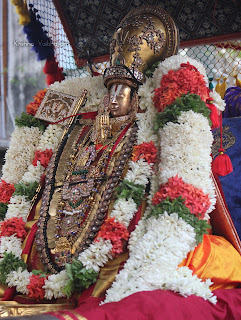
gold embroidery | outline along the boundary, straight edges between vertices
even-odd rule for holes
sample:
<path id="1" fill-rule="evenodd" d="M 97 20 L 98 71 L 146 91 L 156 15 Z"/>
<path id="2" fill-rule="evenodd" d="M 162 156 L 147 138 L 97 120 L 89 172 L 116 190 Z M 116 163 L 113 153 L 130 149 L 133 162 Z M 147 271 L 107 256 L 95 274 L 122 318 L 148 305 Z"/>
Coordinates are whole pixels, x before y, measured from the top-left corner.
<path id="1" fill-rule="evenodd" d="M 223 126 L 223 132 L 222 136 L 223 136 L 222 140 L 223 148 L 226 150 L 233 146 L 235 144 L 236 140 L 235 136 L 233 134 L 230 130 L 230 128 L 228 125 L 224 125 L 226 126 Z M 212 155 L 214 159 L 218 154 L 218 150 L 220 147 L 220 129 L 217 129 L 215 133 L 214 134 L 214 142 L 212 148 Z"/>

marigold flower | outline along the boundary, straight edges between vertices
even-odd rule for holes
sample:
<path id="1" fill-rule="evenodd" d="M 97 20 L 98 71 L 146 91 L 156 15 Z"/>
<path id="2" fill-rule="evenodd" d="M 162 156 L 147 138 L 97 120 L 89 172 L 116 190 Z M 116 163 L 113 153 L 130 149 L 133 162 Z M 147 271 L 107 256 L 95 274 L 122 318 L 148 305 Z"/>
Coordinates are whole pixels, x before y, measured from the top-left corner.
<path id="1" fill-rule="evenodd" d="M 26 107 L 26 112 L 29 114 L 34 116 L 36 113 L 39 107 L 39 104 L 34 101 L 32 102 L 30 102 Z"/>
<path id="2" fill-rule="evenodd" d="M 34 116 L 36 113 L 45 95 L 47 91 L 47 89 L 43 89 L 43 90 L 38 91 L 36 95 L 34 97 L 34 101 L 30 102 L 26 107 L 26 112 L 29 114 Z"/>

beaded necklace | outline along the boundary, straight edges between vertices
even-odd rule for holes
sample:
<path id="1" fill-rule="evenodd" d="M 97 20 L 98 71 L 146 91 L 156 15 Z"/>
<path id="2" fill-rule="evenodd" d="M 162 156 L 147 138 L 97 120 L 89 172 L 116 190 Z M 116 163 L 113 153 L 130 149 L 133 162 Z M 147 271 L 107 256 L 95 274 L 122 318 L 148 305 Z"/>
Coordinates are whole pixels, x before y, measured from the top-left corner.
<path id="1" fill-rule="evenodd" d="M 77 144 L 72 145 L 72 151 L 65 175 L 68 180 L 62 184 L 62 192 L 59 192 L 57 200 L 58 208 L 55 213 L 51 210 L 52 192 L 47 191 L 43 196 L 44 206 L 40 211 L 40 221 L 43 228 L 39 227 L 36 237 L 37 246 L 43 262 L 51 272 L 60 270 L 83 250 L 84 250 L 91 244 L 103 221 L 105 214 L 108 209 L 109 202 L 115 187 L 121 177 L 124 166 L 127 162 L 133 148 L 128 148 L 128 144 L 133 145 L 136 138 L 128 140 L 128 137 L 134 134 L 135 137 L 136 127 L 130 122 L 121 132 L 114 134 L 112 138 L 96 150 L 90 138 L 92 133 L 93 128 L 90 128 L 86 134 L 78 140 Z M 119 145 L 121 150 L 117 160 L 112 157 L 113 151 Z M 47 221 L 47 228 L 43 226 Z M 53 172 L 50 180 L 53 181 Z M 48 185 L 44 190 L 49 190 Z M 53 160 L 57 164 L 57 160 Z"/>

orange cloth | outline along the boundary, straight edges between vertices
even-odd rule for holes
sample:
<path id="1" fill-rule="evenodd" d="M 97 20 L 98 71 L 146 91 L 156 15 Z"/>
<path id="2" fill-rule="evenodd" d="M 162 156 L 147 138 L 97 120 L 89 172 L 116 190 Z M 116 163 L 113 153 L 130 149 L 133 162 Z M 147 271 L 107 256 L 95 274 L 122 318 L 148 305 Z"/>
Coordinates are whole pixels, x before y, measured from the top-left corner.
<path id="1" fill-rule="evenodd" d="M 237 287 L 241 282 L 241 257 L 237 250 L 224 238 L 219 236 L 205 234 L 203 238 L 203 242 L 198 245 L 195 249 L 188 254 L 186 259 L 183 260 L 179 267 L 184 266 L 188 267 L 200 278 L 204 280 L 210 278 L 213 283 L 210 288 L 211 290 L 220 289 L 229 289 Z"/>

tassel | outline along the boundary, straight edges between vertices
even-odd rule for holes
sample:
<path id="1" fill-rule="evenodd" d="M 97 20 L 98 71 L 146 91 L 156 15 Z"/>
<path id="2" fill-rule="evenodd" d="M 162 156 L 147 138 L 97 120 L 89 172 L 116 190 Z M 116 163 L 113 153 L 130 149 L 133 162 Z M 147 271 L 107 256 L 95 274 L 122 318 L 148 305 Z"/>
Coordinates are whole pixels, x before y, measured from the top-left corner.
<path id="1" fill-rule="evenodd" d="M 209 81 L 209 87 L 210 91 L 213 91 L 214 87 L 212 81 L 213 81 L 213 77 L 212 77 L 208 79 Z"/>
<path id="2" fill-rule="evenodd" d="M 206 102 L 206 106 L 210 109 L 211 113 L 210 115 L 210 119 L 212 123 L 212 128 L 211 128 L 212 130 L 218 128 L 220 125 L 220 120 L 217 108 L 213 103 L 213 99 L 212 98 L 208 98 L 208 100 Z"/>
<path id="3" fill-rule="evenodd" d="M 24 26 L 23 30 L 26 35 L 29 42 L 33 44 L 32 49 L 32 50 L 36 52 L 37 56 L 37 59 L 41 61 L 42 60 L 49 59 L 54 57 L 54 47 L 52 41 L 48 36 L 46 31 L 44 31 L 43 26 L 43 25 L 40 21 L 40 17 L 41 16 L 37 15 L 38 10 L 34 9 L 33 5 L 29 5 L 30 9 L 29 8 L 29 13 L 31 21 L 29 24 Z"/>
<path id="4" fill-rule="evenodd" d="M 213 172 L 221 176 L 225 176 L 232 172 L 233 170 L 233 168 L 231 160 L 227 154 L 224 154 L 225 151 L 222 146 L 222 112 L 220 115 L 220 142 L 219 155 L 213 160 L 212 164 L 212 168 Z"/>
<path id="5" fill-rule="evenodd" d="M 46 75 L 46 79 L 47 85 L 50 85 L 56 81 L 60 82 L 65 79 L 64 73 L 63 72 L 63 68 L 62 68 L 58 66 L 58 62 L 56 62 L 55 58 L 50 58 L 52 59 L 47 59 L 43 71 Z"/>
<path id="6" fill-rule="evenodd" d="M 22 25 L 26 25 L 30 23 L 30 16 L 28 10 L 27 4 L 26 1 L 20 0 L 12 0 L 12 4 L 16 7 L 16 11 L 19 16 L 19 24 Z"/>

